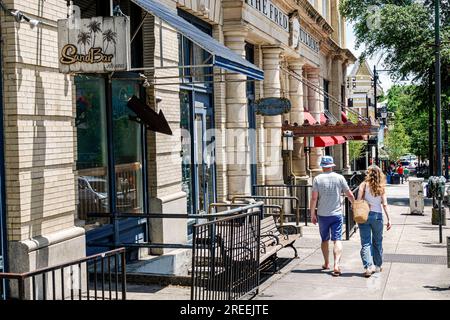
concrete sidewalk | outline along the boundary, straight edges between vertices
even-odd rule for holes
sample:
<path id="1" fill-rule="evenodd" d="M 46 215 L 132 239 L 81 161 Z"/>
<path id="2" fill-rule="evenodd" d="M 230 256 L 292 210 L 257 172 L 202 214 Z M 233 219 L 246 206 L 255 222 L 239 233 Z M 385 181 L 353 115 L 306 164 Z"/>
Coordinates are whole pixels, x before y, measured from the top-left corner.
<path id="1" fill-rule="evenodd" d="M 333 277 L 329 271 L 321 271 L 323 260 L 320 248 L 320 240 L 318 227 L 311 224 L 303 228 L 303 237 L 297 241 L 296 246 L 299 251 L 300 259 L 293 260 L 278 273 L 267 280 L 260 288 L 260 293 L 255 299 L 261 300 L 310 299 L 316 300 L 321 299 L 379 299 L 383 300 L 398 299 L 450 299 L 450 271 L 447 267 L 446 237 L 450 235 L 450 227 L 443 226 L 443 243 L 439 244 L 439 235 L 438 226 L 431 225 L 431 206 L 426 206 L 425 216 L 409 215 L 409 207 L 408 184 L 388 186 L 388 194 L 390 206 L 390 215 L 393 226 L 390 231 L 384 233 L 384 257 L 383 272 L 375 274 L 368 279 L 363 277 L 363 268 L 360 256 L 360 247 L 359 230 L 354 234 L 349 241 L 343 241 L 344 250 L 341 262 L 343 273 L 341 277 Z M 292 252 L 285 248 L 278 256 L 283 257 L 292 257 Z M 450 225 L 449 215 L 447 215 L 447 226 Z"/>

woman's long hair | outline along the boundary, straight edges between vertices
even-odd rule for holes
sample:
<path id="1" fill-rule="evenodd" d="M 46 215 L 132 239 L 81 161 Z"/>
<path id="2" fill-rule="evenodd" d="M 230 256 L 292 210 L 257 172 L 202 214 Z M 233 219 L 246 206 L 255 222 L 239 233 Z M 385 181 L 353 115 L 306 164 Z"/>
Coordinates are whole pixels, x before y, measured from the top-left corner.
<path id="1" fill-rule="evenodd" d="M 369 186 L 372 194 L 375 197 L 383 195 L 385 191 L 385 187 L 386 183 L 385 176 L 382 171 L 378 166 L 374 165 L 373 165 L 368 168 L 368 169 L 365 181 Z"/>

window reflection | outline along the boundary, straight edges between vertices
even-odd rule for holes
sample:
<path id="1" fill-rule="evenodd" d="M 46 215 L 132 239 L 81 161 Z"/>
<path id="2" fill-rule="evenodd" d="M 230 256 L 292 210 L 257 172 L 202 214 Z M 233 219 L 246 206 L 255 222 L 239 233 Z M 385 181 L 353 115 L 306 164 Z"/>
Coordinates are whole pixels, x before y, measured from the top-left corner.
<path id="1" fill-rule="evenodd" d="M 140 124 L 130 119 L 129 115 L 135 115 L 127 106 L 128 99 L 134 95 L 139 96 L 139 82 L 122 79 L 114 79 L 112 83 L 112 109 L 113 131 L 113 148 L 115 164 L 115 199 L 116 209 L 110 208 L 108 166 L 107 119 L 105 91 L 105 79 L 100 77 L 83 76 L 75 77 L 77 100 L 76 106 L 77 115 L 75 123 L 77 130 L 77 159 L 76 164 L 78 175 L 78 198 L 77 207 L 79 224 L 84 224 L 87 229 L 104 224 L 110 224 L 110 218 L 96 218 L 88 217 L 88 213 L 110 213 L 112 209 L 119 212 L 136 213 L 143 212 L 143 183 L 142 172 L 143 168 L 142 141 L 142 128 Z"/>
<path id="2" fill-rule="evenodd" d="M 77 132 L 77 157 L 76 166 L 78 173 L 78 203 L 77 207 L 78 219 L 83 222 L 88 226 L 95 224 L 100 224 L 109 223 L 109 219 L 105 218 L 100 219 L 88 217 L 88 213 L 104 213 L 109 211 L 108 194 L 108 176 L 106 126 L 106 105 L 104 81 L 102 78 L 83 76 L 78 76 L 75 78 L 76 90 L 76 119 L 75 123 Z"/>

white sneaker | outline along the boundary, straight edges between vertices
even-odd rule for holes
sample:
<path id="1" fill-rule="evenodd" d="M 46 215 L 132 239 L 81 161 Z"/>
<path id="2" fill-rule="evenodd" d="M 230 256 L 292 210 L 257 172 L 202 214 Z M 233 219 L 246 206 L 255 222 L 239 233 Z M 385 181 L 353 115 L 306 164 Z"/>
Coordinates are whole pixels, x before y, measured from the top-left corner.
<path id="1" fill-rule="evenodd" d="M 373 267 L 374 266 L 369 266 L 371 267 L 366 268 L 364 274 L 365 277 L 368 278 L 374 273 L 375 273 L 375 271 Z"/>
<path id="2" fill-rule="evenodd" d="M 382 267 L 376 266 L 374 271 L 375 273 L 379 273 L 382 272 Z"/>

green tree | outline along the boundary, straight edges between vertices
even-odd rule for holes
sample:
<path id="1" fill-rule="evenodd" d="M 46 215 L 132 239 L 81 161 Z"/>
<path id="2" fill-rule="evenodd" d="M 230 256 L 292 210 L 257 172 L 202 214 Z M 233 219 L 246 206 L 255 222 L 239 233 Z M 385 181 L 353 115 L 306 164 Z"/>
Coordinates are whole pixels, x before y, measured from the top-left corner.
<path id="1" fill-rule="evenodd" d="M 365 146 L 366 142 L 364 141 L 350 140 L 349 143 L 349 157 L 352 163 L 354 163 L 357 159 L 361 158 L 364 154 Z"/>
<path id="2" fill-rule="evenodd" d="M 395 126 L 394 124 L 394 129 L 389 131 L 386 137 L 385 142 L 385 148 L 389 156 L 389 160 L 396 161 L 403 155 L 409 153 L 410 149 L 410 139 L 406 133 L 405 127 L 404 127 L 402 122 L 396 121 Z"/>
<path id="3" fill-rule="evenodd" d="M 370 56 L 378 52 L 383 52 L 386 66 L 393 77 L 398 79 L 410 77 L 426 84 L 430 72 L 434 65 L 434 51 L 432 46 L 434 42 L 434 1 L 430 0 L 417 1 L 413 0 L 342 0 L 340 7 L 341 13 L 350 21 L 354 23 L 354 27 L 357 47 L 364 43 L 365 47 L 362 58 Z M 442 15 L 442 38 L 446 40 L 450 39 L 450 17 L 449 0 L 441 0 Z M 450 48 L 444 46 L 442 53 L 442 70 L 443 82 L 449 82 Z"/>
<path id="4" fill-rule="evenodd" d="M 378 53 L 383 53 L 384 67 L 389 70 L 391 77 L 397 80 L 402 79 L 411 79 L 415 86 L 408 88 L 395 88 L 391 90 L 390 105 L 390 111 L 395 112 L 396 122 L 401 122 L 407 134 L 411 137 L 409 147 L 418 155 L 426 156 L 428 145 L 428 129 L 427 122 L 429 109 L 434 106 L 434 85 L 433 80 L 435 71 L 434 64 L 435 60 L 434 51 L 434 0 L 343 0 L 340 5 L 340 11 L 354 26 L 357 47 L 364 45 L 364 50 L 360 59 L 364 59 Z M 441 73 L 442 81 L 442 104 L 444 108 L 449 104 L 450 94 L 450 46 L 443 44 L 441 53 L 442 61 Z M 450 0 L 441 0 L 441 38 L 447 43 L 450 38 Z M 404 107 L 408 100 L 410 105 L 406 111 Z M 391 134 L 390 143 L 392 148 L 393 143 Z M 398 132 L 392 135 L 397 136 Z"/>
<path id="5" fill-rule="evenodd" d="M 428 148 L 428 110 L 422 107 L 421 101 L 422 97 L 421 96 L 423 88 L 415 85 L 409 85 L 407 86 L 393 86 L 389 91 L 387 95 L 387 105 L 388 111 L 395 114 L 395 125 L 401 123 L 404 129 L 406 134 L 409 138 L 409 151 L 422 159 L 427 158 Z"/>

